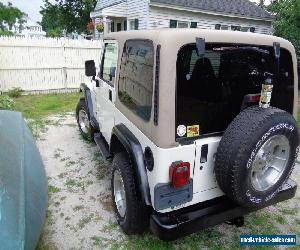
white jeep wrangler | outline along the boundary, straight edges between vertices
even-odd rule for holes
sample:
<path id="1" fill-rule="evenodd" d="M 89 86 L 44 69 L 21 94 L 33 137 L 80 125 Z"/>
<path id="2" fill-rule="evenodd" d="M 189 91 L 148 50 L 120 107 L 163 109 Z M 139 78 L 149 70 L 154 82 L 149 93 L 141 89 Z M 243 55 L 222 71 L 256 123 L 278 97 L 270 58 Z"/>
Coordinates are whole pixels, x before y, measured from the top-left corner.
<path id="1" fill-rule="evenodd" d="M 299 139 L 296 121 L 298 95 L 296 58 L 294 47 L 286 40 L 276 37 L 249 33 L 192 29 L 166 29 L 158 30 L 110 33 L 105 39 L 99 75 L 97 75 L 94 61 L 86 61 L 86 75 L 92 77 L 91 81 L 80 86 L 85 96 L 79 101 L 76 112 L 79 128 L 83 136 L 95 140 L 106 160 L 112 159 L 112 200 L 118 222 L 126 234 L 142 233 L 150 225 L 150 230 L 164 240 L 171 240 L 225 221 L 230 221 L 240 227 L 243 223 L 243 215 L 287 199 L 294 197 L 297 186 L 289 177 L 292 171 L 298 151 Z"/>

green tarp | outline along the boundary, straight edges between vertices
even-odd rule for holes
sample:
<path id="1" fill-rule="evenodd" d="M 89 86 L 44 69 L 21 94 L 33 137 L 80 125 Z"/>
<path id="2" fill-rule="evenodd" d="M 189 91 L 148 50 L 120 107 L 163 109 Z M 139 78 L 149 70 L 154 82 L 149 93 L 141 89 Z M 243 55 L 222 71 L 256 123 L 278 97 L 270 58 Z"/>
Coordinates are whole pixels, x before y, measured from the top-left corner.
<path id="1" fill-rule="evenodd" d="M 44 166 L 40 155 L 30 131 L 20 113 L 5 111 L 0 111 L 0 249 L 35 249 L 37 243 L 44 223 L 47 199 L 47 181 Z"/>

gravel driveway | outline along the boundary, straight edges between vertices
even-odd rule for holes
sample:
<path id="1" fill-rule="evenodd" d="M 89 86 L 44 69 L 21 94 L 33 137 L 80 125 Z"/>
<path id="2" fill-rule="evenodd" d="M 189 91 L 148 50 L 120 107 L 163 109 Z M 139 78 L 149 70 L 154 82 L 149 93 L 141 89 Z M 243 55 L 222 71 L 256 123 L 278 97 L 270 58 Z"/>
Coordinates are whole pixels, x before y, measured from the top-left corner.
<path id="1" fill-rule="evenodd" d="M 193 249 L 197 248 L 216 249 L 224 247 L 230 249 L 239 248 L 239 234 L 244 233 L 297 233 L 299 238 L 300 228 L 299 206 L 300 196 L 299 190 L 295 199 L 262 210 L 246 217 L 245 227 L 239 228 L 223 224 L 171 243 L 162 242 L 150 233 L 143 236 L 131 237 L 125 236 L 119 228 L 113 214 L 110 193 L 110 166 L 102 160 L 101 156 L 96 146 L 83 140 L 80 136 L 73 113 L 49 118 L 50 124 L 40 137 L 37 143 L 46 168 L 49 186 L 49 203 L 45 228 L 38 248 L 43 249 L 150 249 Z M 299 165 L 297 165 L 292 178 L 300 184 L 300 174 Z"/>

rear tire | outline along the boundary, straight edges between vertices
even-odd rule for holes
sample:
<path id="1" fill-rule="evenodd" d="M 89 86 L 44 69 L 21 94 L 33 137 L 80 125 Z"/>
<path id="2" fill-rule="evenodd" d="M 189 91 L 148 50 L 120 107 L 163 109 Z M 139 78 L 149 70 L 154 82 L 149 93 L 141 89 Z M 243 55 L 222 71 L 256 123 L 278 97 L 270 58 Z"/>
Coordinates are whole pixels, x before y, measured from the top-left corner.
<path id="1" fill-rule="evenodd" d="M 223 192 L 239 205 L 247 207 L 257 207 L 266 206 L 276 195 L 289 177 L 293 169 L 298 152 L 299 139 L 297 125 L 295 119 L 287 112 L 274 108 L 263 109 L 258 107 L 251 107 L 241 112 L 233 121 L 226 130 L 220 142 L 216 157 L 215 172 L 218 183 Z"/>
<path id="2" fill-rule="evenodd" d="M 85 99 L 83 98 L 79 100 L 79 101 L 76 108 L 76 118 L 79 129 L 81 134 L 84 139 L 89 141 L 93 141 L 94 135 L 94 131 L 92 126 L 91 125 L 89 118 L 88 108 L 87 108 Z"/>
<path id="3" fill-rule="evenodd" d="M 141 234 L 148 228 L 149 222 L 149 212 L 148 208 L 141 200 L 134 176 L 134 170 L 132 166 L 128 157 L 127 153 L 121 152 L 115 155 L 112 163 L 113 167 L 111 183 L 112 188 L 112 198 L 113 206 L 117 219 L 118 223 L 126 234 Z"/>

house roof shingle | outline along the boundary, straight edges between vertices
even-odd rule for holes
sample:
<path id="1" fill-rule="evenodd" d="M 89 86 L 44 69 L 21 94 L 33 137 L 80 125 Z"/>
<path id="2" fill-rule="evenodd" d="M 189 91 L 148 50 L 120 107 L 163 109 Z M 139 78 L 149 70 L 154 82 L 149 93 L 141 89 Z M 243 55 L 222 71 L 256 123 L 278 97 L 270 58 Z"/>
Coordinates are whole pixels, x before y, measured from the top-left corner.
<path id="1" fill-rule="evenodd" d="M 247 0 L 151 0 L 151 2 L 176 6 L 191 8 L 207 11 L 223 13 L 230 15 L 235 15 L 245 17 L 259 18 L 266 19 L 272 19 L 272 15 L 258 6 L 254 3 Z"/>

